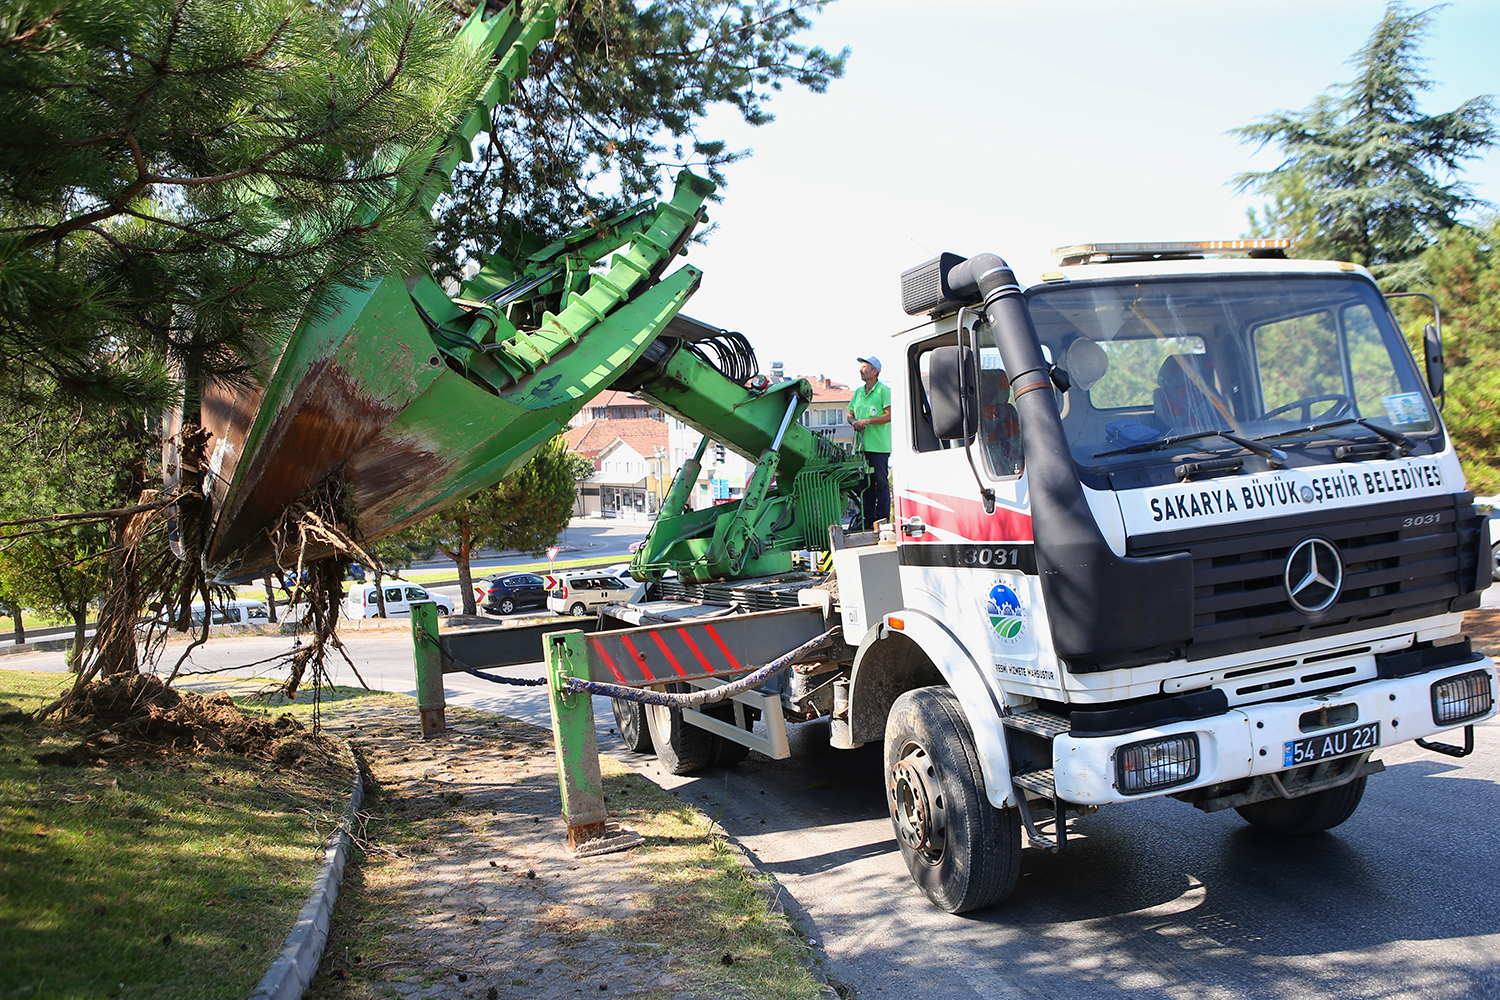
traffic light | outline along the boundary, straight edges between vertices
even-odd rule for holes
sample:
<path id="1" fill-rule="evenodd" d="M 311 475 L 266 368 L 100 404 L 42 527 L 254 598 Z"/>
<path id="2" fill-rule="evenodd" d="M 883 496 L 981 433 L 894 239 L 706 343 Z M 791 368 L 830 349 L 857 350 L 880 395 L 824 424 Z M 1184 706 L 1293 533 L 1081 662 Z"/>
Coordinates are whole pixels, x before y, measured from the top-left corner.
<path id="1" fill-rule="evenodd" d="M 725 463 L 726 459 L 726 453 L 725 446 L 721 443 L 716 442 L 714 446 L 715 452 L 715 459 L 716 463 L 721 465 Z"/>

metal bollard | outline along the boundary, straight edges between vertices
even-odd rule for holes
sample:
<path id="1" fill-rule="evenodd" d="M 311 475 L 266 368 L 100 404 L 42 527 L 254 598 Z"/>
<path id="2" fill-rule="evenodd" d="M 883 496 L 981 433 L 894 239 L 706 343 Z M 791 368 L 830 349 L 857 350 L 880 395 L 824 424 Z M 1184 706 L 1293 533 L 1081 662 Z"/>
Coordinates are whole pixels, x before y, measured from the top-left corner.
<path id="1" fill-rule="evenodd" d="M 421 734 L 425 738 L 446 733 L 445 697 L 442 656 L 437 640 L 439 620 L 435 601 L 411 604 L 411 620 L 414 648 L 414 661 Z"/>
<path id="2" fill-rule="evenodd" d="M 588 676 L 584 632 L 572 631 L 547 636 L 548 693 L 553 723 L 554 745 L 558 766 L 564 819 L 566 823 L 569 848 L 576 849 L 585 842 L 605 837 L 607 820 L 591 696 L 586 693 L 566 691 L 565 685 L 576 667 L 584 678 Z"/>

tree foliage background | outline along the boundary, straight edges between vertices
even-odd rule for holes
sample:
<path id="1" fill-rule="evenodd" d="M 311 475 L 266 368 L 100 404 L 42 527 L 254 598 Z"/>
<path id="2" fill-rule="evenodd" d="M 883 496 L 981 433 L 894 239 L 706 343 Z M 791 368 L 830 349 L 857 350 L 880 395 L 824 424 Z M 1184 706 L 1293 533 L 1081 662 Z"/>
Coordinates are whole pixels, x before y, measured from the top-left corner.
<path id="1" fill-rule="evenodd" d="M 440 275 L 456 275 L 466 259 L 482 248 L 506 246 L 505 256 L 516 259 L 591 219 L 606 218 L 644 198 L 661 193 L 664 181 L 686 166 L 725 186 L 724 167 L 750 155 L 700 131 L 705 118 L 716 105 L 728 105 L 753 126 L 773 121 L 767 104 L 783 87 L 798 86 L 820 94 L 843 73 L 849 49 L 835 53 L 797 41 L 827 3 L 792 0 L 571 0 L 560 4 L 557 35 L 537 51 L 530 77 L 516 85 L 513 102 L 495 110 L 490 133 L 475 161 L 456 172 L 452 197 L 439 204 L 436 255 Z"/>
<path id="2" fill-rule="evenodd" d="M 1483 205 L 1461 178 L 1462 166 L 1495 143 L 1494 103 L 1490 96 L 1474 97 L 1448 112 L 1425 114 L 1420 108 L 1420 95 L 1434 84 L 1423 74 L 1418 49 L 1439 8 L 1413 12 L 1400 3 L 1391 3 L 1366 44 L 1350 60 L 1356 75 L 1300 112 L 1276 112 L 1234 132 L 1247 143 L 1278 148 L 1286 158 L 1271 171 L 1242 173 L 1234 180 L 1239 189 L 1267 196 L 1271 203 L 1249 217 L 1256 235 L 1292 236 L 1299 257 L 1347 260 L 1367 266 L 1388 290 L 1402 289 L 1424 276 L 1420 256 L 1443 232 L 1459 224 L 1463 214 Z"/>
<path id="3" fill-rule="evenodd" d="M 1419 48 L 1441 7 L 1415 11 L 1393 1 L 1363 47 L 1350 60 L 1356 75 L 1300 112 L 1277 112 L 1236 131 L 1247 143 L 1278 148 L 1286 158 L 1271 171 L 1247 172 L 1234 179 L 1238 189 L 1264 195 L 1269 201 L 1250 212 L 1250 236 L 1291 237 L 1296 257 L 1348 260 L 1368 266 L 1385 291 L 1430 291 L 1441 308 L 1448 369 L 1444 418 L 1458 448 L 1471 489 L 1480 494 L 1500 494 L 1500 252 L 1500 223 L 1462 180 L 1463 165 L 1492 148 L 1496 141 L 1494 97 L 1479 95 L 1446 112 L 1425 114 L 1419 97 L 1434 84 L 1423 72 Z M 1410 299 L 1396 301 L 1395 308 L 1415 346 L 1431 309 Z"/>

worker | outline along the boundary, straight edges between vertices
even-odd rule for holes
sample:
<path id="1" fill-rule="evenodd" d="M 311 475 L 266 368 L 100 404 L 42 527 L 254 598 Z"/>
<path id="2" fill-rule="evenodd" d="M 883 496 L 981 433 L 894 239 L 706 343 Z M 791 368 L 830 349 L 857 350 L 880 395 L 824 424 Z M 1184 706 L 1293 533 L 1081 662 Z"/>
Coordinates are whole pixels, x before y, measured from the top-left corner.
<path id="1" fill-rule="evenodd" d="M 892 438 L 891 423 L 891 393 L 888 386 L 878 380 L 882 369 L 879 358 L 871 356 L 856 359 L 860 362 L 859 372 L 863 385 L 854 393 L 847 416 L 856 433 L 856 451 L 862 452 L 871 469 L 861 495 L 861 524 L 852 526 L 852 530 L 873 530 L 877 521 L 888 520 L 890 515 L 889 460 Z"/>

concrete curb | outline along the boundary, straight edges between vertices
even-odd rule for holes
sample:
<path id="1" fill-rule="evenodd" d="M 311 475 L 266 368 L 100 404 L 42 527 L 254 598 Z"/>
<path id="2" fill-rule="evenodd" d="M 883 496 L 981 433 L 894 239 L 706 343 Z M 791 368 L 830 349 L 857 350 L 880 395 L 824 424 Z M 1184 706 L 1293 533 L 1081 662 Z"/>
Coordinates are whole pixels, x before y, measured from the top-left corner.
<path id="1" fill-rule="evenodd" d="M 64 651 L 71 650 L 73 643 L 72 637 L 63 639 L 44 640 L 19 644 L 11 643 L 0 647 L 0 656 L 38 652 Z"/>
<path id="2" fill-rule="evenodd" d="M 341 740 L 355 768 L 349 804 L 341 821 L 338 832 L 327 850 L 322 868 L 314 882 L 312 890 L 282 948 L 265 975 L 249 996 L 249 1000 L 299 1000 L 315 976 L 327 941 L 331 918 L 352 842 L 351 834 L 363 797 L 363 783 L 358 759 L 347 741 Z"/>

